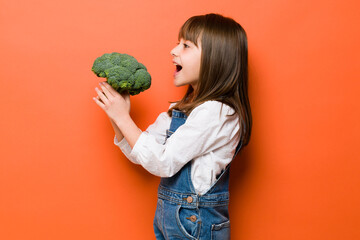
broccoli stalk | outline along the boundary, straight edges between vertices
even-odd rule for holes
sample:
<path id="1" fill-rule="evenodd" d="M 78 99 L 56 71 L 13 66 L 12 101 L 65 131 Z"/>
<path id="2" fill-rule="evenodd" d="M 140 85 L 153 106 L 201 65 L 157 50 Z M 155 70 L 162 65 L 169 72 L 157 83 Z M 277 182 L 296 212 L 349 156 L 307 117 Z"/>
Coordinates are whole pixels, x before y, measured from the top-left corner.
<path id="1" fill-rule="evenodd" d="M 92 70 L 98 77 L 103 77 L 107 79 L 107 83 L 109 83 L 117 92 L 121 93 L 127 91 L 131 95 L 136 95 L 143 91 L 147 90 L 151 84 L 151 77 L 146 68 L 143 64 L 139 63 L 135 58 L 127 54 L 123 54 L 114 52 L 110 54 L 106 53 L 99 57 L 95 60 L 93 65 Z"/>

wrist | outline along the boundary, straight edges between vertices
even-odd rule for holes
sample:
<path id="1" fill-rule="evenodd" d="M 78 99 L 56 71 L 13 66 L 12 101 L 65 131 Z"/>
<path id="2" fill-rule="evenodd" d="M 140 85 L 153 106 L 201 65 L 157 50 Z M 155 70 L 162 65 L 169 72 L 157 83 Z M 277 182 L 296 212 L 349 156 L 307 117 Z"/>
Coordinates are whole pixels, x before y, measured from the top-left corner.
<path id="1" fill-rule="evenodd" d="M 117 119 L 112 119 L 113 123 L 119 127 L 121 129 L 125 127 L 129 122 L 129 121 L 133 121 L 132 120 L 129 114 L 126 114 L 122 115 L 116 118 Z"/>
<path id="2" fill-rule="evenodd" d="M 124 136 L 131 148 L 133 148 L 137 140 L 140 136 L 141 135 L 141 131 L 134 122 L 128 113 L 120 118 L 116 119 L 116 124 L 119 128 L 123 136 Z"/>

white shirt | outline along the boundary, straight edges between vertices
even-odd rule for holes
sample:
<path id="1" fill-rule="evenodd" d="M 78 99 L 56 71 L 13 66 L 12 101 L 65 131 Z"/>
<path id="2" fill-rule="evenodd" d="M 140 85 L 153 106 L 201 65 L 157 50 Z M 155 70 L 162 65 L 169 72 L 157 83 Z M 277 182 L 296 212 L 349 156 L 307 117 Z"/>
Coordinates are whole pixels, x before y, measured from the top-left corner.
<path id="1" fill-rule="evenodd" d="M 170 177 L 177 173 L 187 162 L 192 161 L 191 172 L 191 179 L 196 192 L 201 195 L 207 192 L 215 181 L 217 176 L 231 161 L 240 138 L 239 132 L 240 128 L 237 114 L 232 115 L 235 111 L 230 107 L 217 101 L 207 101 L 194 109 L 187 118 L 186 122 L 182 125 L 165 141 L 166 137 L 166 131 L 170 126 L 171 119 L 166 112 L 161 113 L 153 124 L 148 127 L 146 131 L 142 132 L 132 150 L 124 137 L 119 143 L 115 135 L 114 144 L 120 147 L 125 156 L 134 163 L 142 165 L 145 169 L 156 176 L 165 177 Z"/>

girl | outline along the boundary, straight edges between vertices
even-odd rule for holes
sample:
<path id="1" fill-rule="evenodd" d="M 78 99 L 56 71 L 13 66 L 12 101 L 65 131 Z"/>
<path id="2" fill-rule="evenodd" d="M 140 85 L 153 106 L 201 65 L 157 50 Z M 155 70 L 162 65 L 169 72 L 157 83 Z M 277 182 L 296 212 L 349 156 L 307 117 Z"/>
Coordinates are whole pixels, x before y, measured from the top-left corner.
<path id="1" fill-rule="evenodd" d="M 154 221 L 154 228 L 156 239 L 230 239 L 230 226 L 228 210 L 229 197 L 228 188 L 230 163 L 240 149 L 248 144 L 250 138 L 252 119 L 247 91 L 248 85 L 248 73 L 247 40 L 245 30 L 232 19 L 215 14 L 190 17 L 181 28 L 178 37 L 179 43 L 171 52 L 176 70 L 174 74 L 174 86 L 188 85 L 188 89 L 184 97 L 179 101 L 170 105 L 168 111 L 160 114 L 154 123 L 143 132 L 138 128 L 129 115 L 130 107 L 129 95 L 118 93 L 106 83 L 101 83 L 101 90 L 96 88 L 97 96 L 94 100 L 106 113 L 110 119 L 115 132 L 114 142 L 133 163 L 141 165 L 151 173 L 161 177 L 158 193 L 158 201 Z"/>

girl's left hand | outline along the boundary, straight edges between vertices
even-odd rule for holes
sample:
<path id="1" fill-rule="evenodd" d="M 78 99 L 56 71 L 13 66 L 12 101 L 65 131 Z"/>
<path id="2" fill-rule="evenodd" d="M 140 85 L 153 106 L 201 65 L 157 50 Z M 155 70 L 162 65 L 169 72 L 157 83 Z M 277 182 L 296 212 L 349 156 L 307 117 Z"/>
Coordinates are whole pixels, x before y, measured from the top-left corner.
<path id="1" fill-rule="evenodd" d="M 130 111 L 130 97 L 128 93 L 124 94 L 120 94 L 107 83 L 105 82 L 101 82 L 100 84 L 102 91 L 101 91 L 97 88 L 95 88 L 96 93 L 97 91 L 98 96 L 93 98 L 98 105 L 105 111 L 109 118 L 115 122 L 115 119 L 119 120 L 120 118 L 124 116 L 129 115 Z"/>

